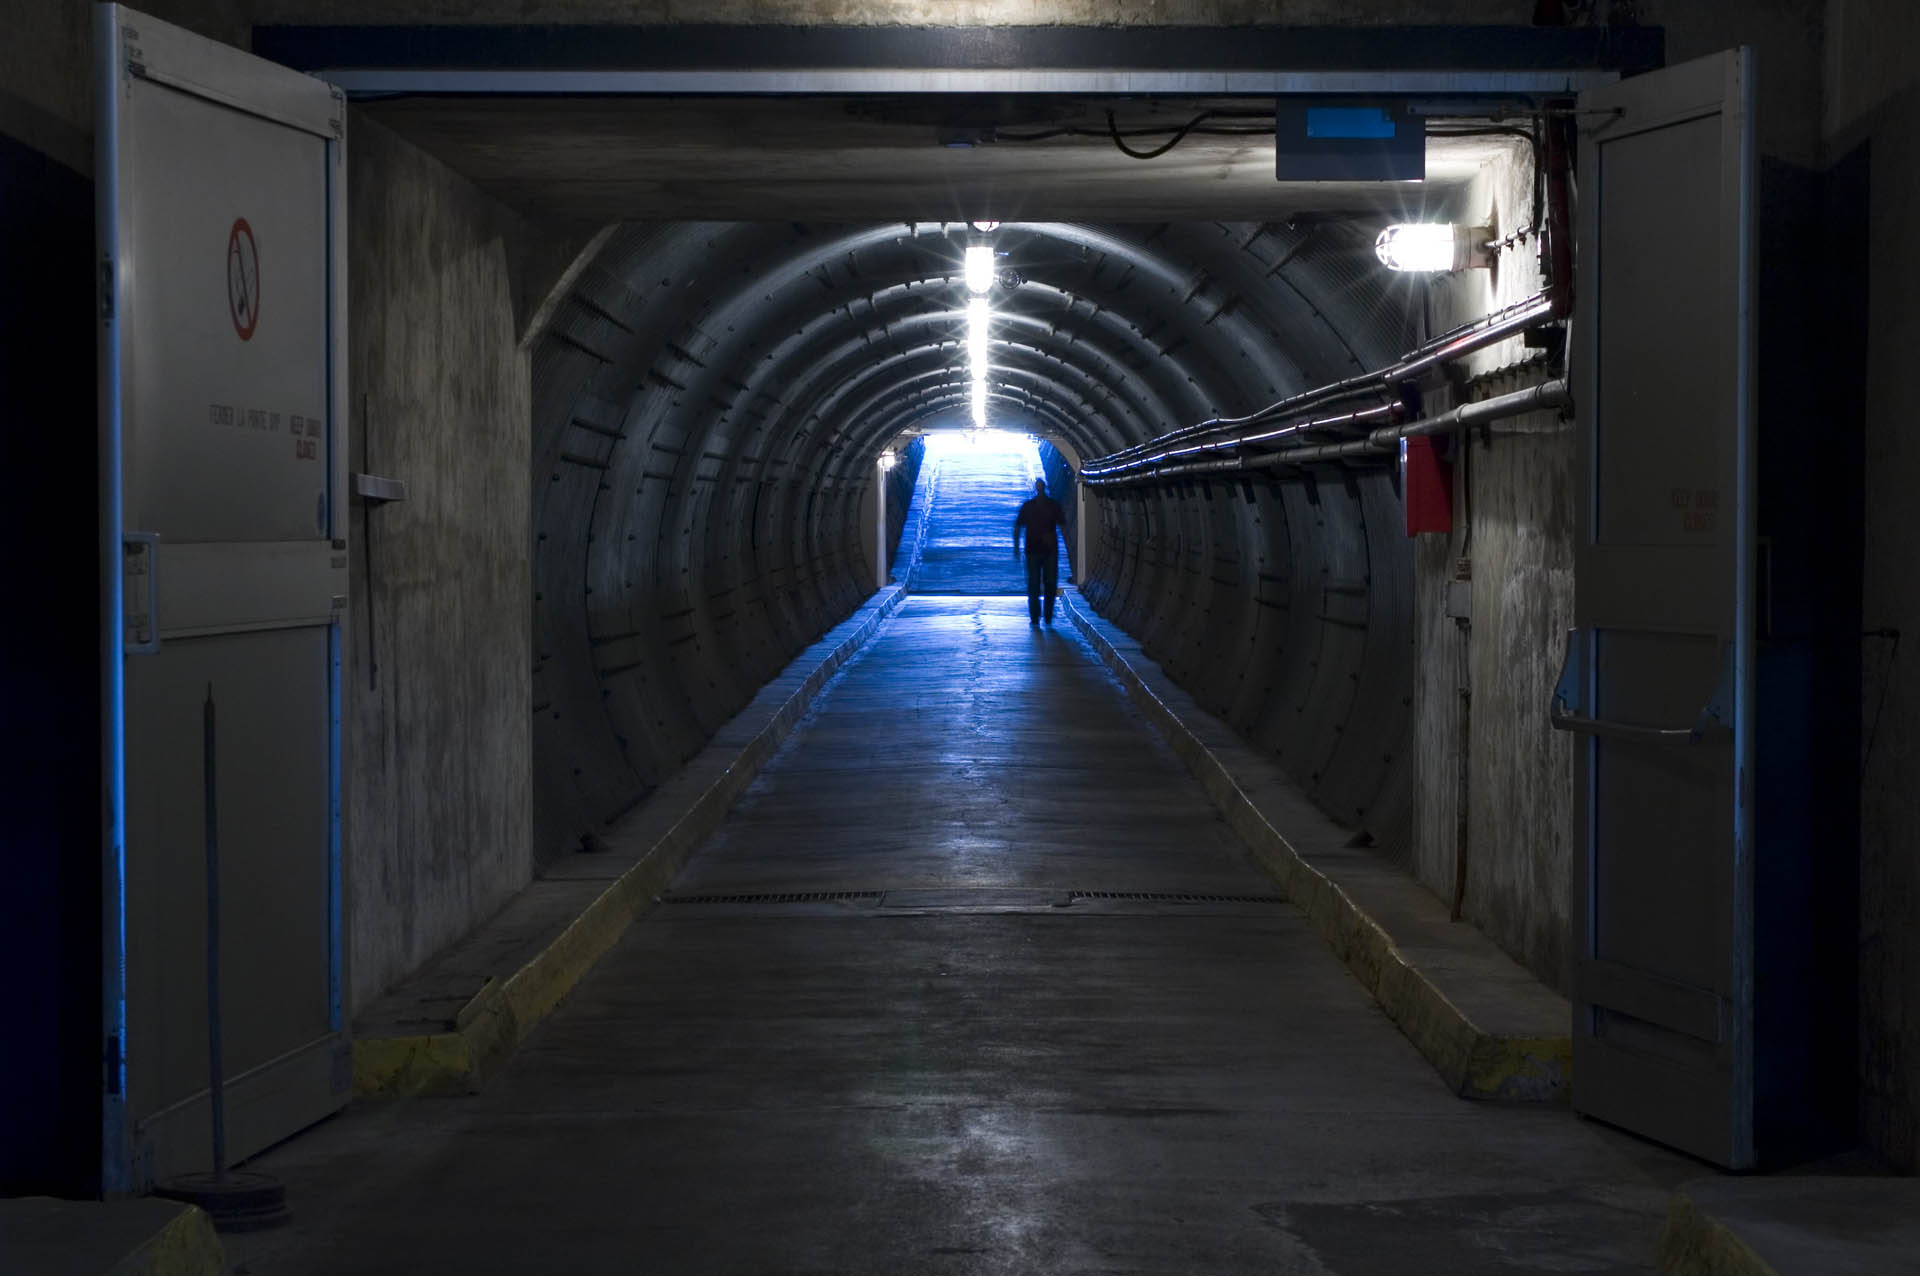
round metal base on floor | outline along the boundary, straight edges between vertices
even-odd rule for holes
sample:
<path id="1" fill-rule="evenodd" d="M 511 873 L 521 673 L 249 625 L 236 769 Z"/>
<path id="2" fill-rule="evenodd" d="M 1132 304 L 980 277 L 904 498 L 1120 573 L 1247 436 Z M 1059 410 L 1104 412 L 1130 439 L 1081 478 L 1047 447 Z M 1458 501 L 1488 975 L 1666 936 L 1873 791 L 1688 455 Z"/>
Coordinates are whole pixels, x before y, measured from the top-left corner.
<path id="1" fill-rule="evenodd" d="M 275 1178 L 256 1172 L 228 1171 L 223 1177 L 208 1173 L 189 1174 L 165 1181 L 156 1188 L 155 1195 L 196 1205 L 206 1212 L 219 1232 L 236 1232 L 262 1230 L 285 1225 L 292 1218 L 286 1202 L 284 1186 Z"/>

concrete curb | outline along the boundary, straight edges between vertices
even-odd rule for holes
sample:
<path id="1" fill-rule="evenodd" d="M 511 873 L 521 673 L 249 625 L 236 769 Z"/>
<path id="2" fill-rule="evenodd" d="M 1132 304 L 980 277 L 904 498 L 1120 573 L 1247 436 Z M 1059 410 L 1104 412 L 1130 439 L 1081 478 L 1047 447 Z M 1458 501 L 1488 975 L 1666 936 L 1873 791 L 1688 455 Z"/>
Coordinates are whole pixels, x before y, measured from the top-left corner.
<path id="1" fill-rule="evenodd" d="M 1757 1255 L 1737 1234 L 1699 1207 L 1684 1186 L 1675 1192 L 1658 1242 L 1657 1257 L 1659 1270 L 1669 1276 L 1779 1276 L 1776 1268 Z"/>
<path id="2" fill-rule="evenodd" d="M 799 687 L 760 724 L 715 779 L 698 791 L 632 866 L 619 876 L 543 949 L 510 975 L 489 980 L 456 1016 L 453 1032 L 361 1037 L 354 1041 L 354 1093 L 361 1098 L 476 1092 L 495 1075 L 539 1021 L 549 1014 L 668 884 L 697 845 L 721 825 L 733 803 L 808 710 L 821 689 L 908 595 L 903 585 L 889 585 L 867 609 L 868 615 L 817 662 Z M 644 806 L 626 821 L 658 813 Z M 717 738 L 733 733 L 732 723 Z"/>
<path id="3" fill-rule="evenodd" d="M 1920 1178 L 1874 1171 L 1800 1174 L 1726 1175 L 1699 1178 L 1677 1186 L 1657 1246 L 1658 1269 L 1669 1276 L 1888 1276 L 1920 1272 Z"/>
<path id="4" fill-rule="evenodd" d="M 225 1250 L 209 1216 L 197 1206 L 184 1206 L 158 1233 L 109 1270 L 108 1276 L 223 1276 L 227 1269 Z"/>
<path id="5" fill-rule="evenodd" d="M 1387 932 L 1333 880 L 1302 857 L 1247 794 L 1238 780 L 1113 644 L 1076 591 L 1059 599 L 1071 620 L 1198 779 L 1221 814 L 1330 947 L 1456 1093 L 1466 1098 L 1550 1102 L 1565 1102 L 1571 1085 L 1571 1036 L 1502 1036 L 1483 1031 L 1398 949 Z"/>
<path id="6" fill-rule="evenodd" d="M 9 1276 L 214 1276 L 224 1276 L 229 1256 L 208 1215 L 196 1206 L 156 1197 L 76 1200 L 39 1196 L 0 1198 L 0 1271 Z"/>

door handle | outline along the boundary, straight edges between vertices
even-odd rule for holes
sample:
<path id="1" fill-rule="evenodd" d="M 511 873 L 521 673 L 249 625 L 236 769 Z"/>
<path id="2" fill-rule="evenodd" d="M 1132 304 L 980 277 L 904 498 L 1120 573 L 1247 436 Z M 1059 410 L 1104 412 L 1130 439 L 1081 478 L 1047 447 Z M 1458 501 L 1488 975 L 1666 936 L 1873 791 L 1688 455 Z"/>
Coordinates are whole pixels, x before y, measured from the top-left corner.
<path id="1" fill-rule="evenodd" d="M 1560 673 L 1550 706 L 1550 723 L 1555 729 L 1601 737 L 1643 742 L 1699 743 L 1715 724 L 1731 729 L 1733 716 L 1733 644 L 1724 644 L 1720 672 L 1714 689 L 1690 727 L 1661 727 L 1592 717 L 1584 710 L 1584 649 L 1579 628 L 1568 629 Z"/>
<path id="2" fill-rule="evenodd" d="M 156 654 L 159 648 L 157 568 L 160 536 L 156 533 L 127 531 L 122 534 L 122 593 L 123 651 L 127 654 Z"/>

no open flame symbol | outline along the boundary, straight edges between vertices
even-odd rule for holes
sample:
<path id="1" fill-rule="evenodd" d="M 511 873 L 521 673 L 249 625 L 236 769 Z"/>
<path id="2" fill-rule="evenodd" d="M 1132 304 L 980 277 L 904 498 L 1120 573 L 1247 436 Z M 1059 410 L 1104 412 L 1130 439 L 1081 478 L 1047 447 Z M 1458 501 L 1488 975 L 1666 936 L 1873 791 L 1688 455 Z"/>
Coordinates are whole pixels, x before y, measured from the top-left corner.
<path id="1" fill-rule="evenodd" d="M 260 294 L 260 280 L 257 248 L 251 228 L 244 218 L 235 219 L 230 235 L 227 256 L 227 276 L 230 316 L 237 334 L 243 341 L 250 340 L 257 323 Z"/>

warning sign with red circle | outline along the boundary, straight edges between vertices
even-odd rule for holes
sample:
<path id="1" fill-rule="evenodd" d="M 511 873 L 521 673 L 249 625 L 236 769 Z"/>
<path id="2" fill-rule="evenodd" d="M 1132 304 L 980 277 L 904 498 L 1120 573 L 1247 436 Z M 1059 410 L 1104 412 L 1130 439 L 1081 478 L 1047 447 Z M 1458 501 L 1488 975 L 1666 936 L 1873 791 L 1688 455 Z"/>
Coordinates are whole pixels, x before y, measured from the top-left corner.
<path id="1" fill-rule="evenodd" d="M 260 295 L 260 278 L 258 252 L 252 229 L 244 218 L 237 218 L 231 228 L 227 258 L 227 275 L 230 316 L 236 332 L 243 341 L 251 339 L 257 324 Z"/>

